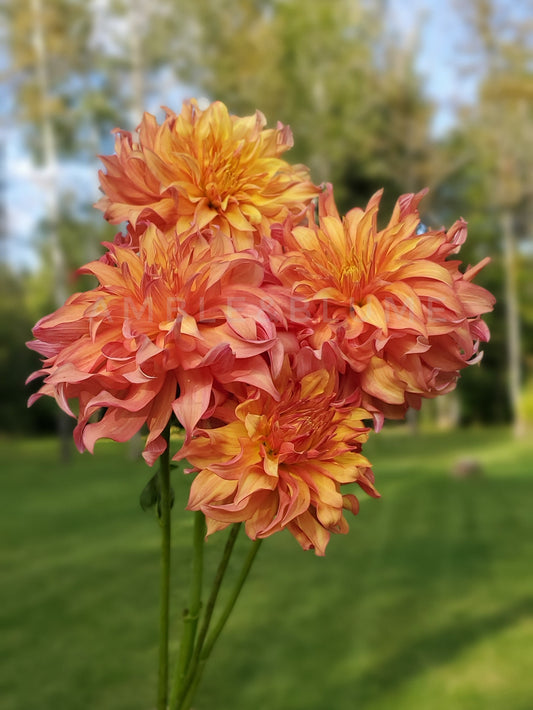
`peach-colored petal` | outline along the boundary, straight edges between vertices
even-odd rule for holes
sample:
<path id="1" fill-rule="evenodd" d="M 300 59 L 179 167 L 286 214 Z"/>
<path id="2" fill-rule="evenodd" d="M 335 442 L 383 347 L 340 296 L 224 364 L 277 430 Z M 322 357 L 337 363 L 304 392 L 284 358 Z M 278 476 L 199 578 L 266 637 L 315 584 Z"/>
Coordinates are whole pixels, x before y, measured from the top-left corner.
<path id="1" fill-rule="evenodd" d="M 195 426 L 205 413 L 209 406 L 213 381 L 213 376 L 208 368 L 199 368 L 201 369 L 188 370 L 178 373 L 178 380 L 180 391 L 179 396 L 173 404 L 173 410 L 187 432 L 192 432 Z"/>

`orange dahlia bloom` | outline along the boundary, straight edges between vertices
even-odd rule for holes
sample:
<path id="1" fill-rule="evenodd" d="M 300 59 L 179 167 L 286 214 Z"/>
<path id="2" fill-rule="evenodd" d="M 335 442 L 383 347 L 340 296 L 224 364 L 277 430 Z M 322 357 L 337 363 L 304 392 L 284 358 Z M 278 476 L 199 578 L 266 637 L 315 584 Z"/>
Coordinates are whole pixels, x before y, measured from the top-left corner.
<path id="1" fill-rule="evenodd" d="M 281 395 L 279 402 L 263 390 L 249 390 L 249 396 L 237 405 L 229 422 L 216 428 L 198 428 L 193 439 L 182 448 L 175 458 L 188 460 L 197 472 L 191 487 L 188 509 L 201 511 L 206 515 L 209 534 L 234 522 L 245 522 L 247 535 L 252 539 L 263 538 L 285 528 L 293 534 L 304 549 L 314 548 L 317 555 L 323 555 L 331 533 L 346 533 L 349 528 L 342 509 L 358 513 L 358 500 L 352 493 L 341 493 L 341 485 L 357 483 L 372 496 L 377 496 L 369 461 L 359 452 L 369 433 L 360 420 L 369 416 L 364 410 L 335 405 L 337 374 L 320 369 L 295 380 L 286 363 L 277 382 Z"/>
<path id="2" fill-rule="evenodd" d="M 161 433 L 174 411 L 189 433 L 212 404 L 213 390 L 235 382 L 244 382 L 266 390 L 273 396 L 277 396 L 265 354 L 270 356 L 270 364 L 279 370 L 283 356 L 277 342 L 274 321 L 282 322 L 283 316 L 264 300 L 262 291 L 263 269 L 252 252 L 218 255 L 209 244 L 197 236 L 181 242 L 151 225 L 142 237 L 138 253 L 127 247 L 110 244 L 106 260 L 93 262 L 82 268 L 80 272 L 93 274 L 101 284 L 97 288 L 71 296 L 63 307 L 39 321 L 33 331 L 36 340 L 28 345 L 45 357 L 44 366 L 29 379 L 44 376 L 44 384 L 30 402 L 43 395 L 53 396 L 64 410 L 72 415 L 68 400 L 79 400 L 78 423 L 74 434 L 79 450 L 92 449 L 97 438 L 106 437 L 121 441 L 128 440 L 146 422 L 149 432 L 144 456 L 150 465 L 165 447 Z M 106 410 L 103 418 L 94 422 L 94 416 L 102 407 Z"/>
<path id="3" fill-rule="evenodd" d="M 466 237 L 466 223 L 460 219 L 447 232 L 442 230 L 419 232 L 420 219 L 417 206 L 425 192 L 400 197 L 388 225 L 380 231 L 376 225 L 381 192 L 373 196 L 366 209 L 352 209 L 342 221 L 334 202 L 332 190 L 329 185 L 319 198 L 319 225 L 311 215 L 308 227 L 286 225 L 282 237 L 284 253 L 271 256 L 272 270 L 292 293 L 307 304 L 307 327 L 300 330 L 300 341 L 320 354 L 325 343 L 334 347 L 347 370 L 343 392 L 353 392 L 352 400 L 375 413 L 393 417 L 402 416 L 408 406 L 420 406 L 420 397 L 432 397 L 453 389 L 461 368 L 479 359 L 479 342 L 489 340 L 489 330 L 479 316 L 492 309 L 494 299 L 488 291 L 472 283 L 473 278 L 489 259 L 461 273 L 459 261 L 447 258 L 458 252 Z"/>
<path id="4" fill-rule="evenodd" d="M 153 115 L 145 114 L 138 130 L 138 141 L 127 131 L 117 131 L 116 155 L 102 158 L 107 173 L 100 172 L 101 187 L 105 195 L 97 204 L 111 223 L 116 224 L 128 220 L 134 227 L 139 220 L 148 220 L 163 229 L 177 229 L 178 235 L 200 231 L 209 225 L 231 235 L 239 250 L 253 246 L 258 232 L 267 233 L 270 224 L 302 213 L 309 202 L 320 190 L 309 181 L 308 170 L 302 166 L 291 166 L 280 157 L 293 143 L 290 128 L 279 123 L 276 129 L 263 130 L 267 121 L 261 113 L 242 118 L 230 115 L 224 104 L 215 102 L 202 112 L 195 99 L 184 103 L 181 114 L 177 115 L 168 109 L 166 118 L 160 126 Z"/>

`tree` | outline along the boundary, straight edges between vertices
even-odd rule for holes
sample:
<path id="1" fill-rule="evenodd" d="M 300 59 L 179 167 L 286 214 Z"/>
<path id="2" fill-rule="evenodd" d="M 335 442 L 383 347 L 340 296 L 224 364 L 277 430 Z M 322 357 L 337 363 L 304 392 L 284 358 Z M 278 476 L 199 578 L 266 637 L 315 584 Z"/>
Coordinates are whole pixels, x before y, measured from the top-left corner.
<path id="1" fill-rule="evenodd" d="M 185 77 L 212 98 L 222 99 L 234 113 L 249 114 L 259 107 L 270 120 L 278 119 L 291 125 L 295 138 L 292 160 L 309 164 L 315 182 L 335 181 L 337 198 L 342 209 L 366 202 L 373 192 L 384 185 L 388 188 L 385 199 L 385 206 L 396 192 L 422 188 L 426 181 L 431 107 L 423 96 L 421 80 L 413 69 L 416 47 L 398 47 L 384 32 L 386 9 L 380 5 L 351 0 L 341 0 L 331 3 L 302 0 L 231 0 L 223 4 L 207 0 L 197 0 L 186 5 L 188 16 L 196 19 L 193 24 L 196 53 L 189 53 Z"/>
<path id="2" fill-rule="evenodd" d="M 39 364 L 38 357 L 25 346 L 25 341 L 29 339 L 30 331 L 33 321 L 25 299 L 26 285 L 26 276 L 13 271 L 7 264 L 0 264 L 0 331 L 1 335 L 0 346 L 0 431 L 14 433 L 26 433 L 33 428 L 45 429 L 48 421 L 53 421 L 53 408 L 47 403 L 29 410 L 26 405 L 29 392 L 24 383 L 29 373 L 38 368 Z"/>
<path id="3" fill-rule="evenodd" d="M 533 231 L 531 203 L 533 178 L 533 85 L 531 28 L 533 17 L 531 2 L 517 3 L 512 12 L 496 0 L 477 0 L 465 6 L 466 18 L 470 26 L 473 40 L 471 50 L 484 70 L 481 77 L 478 103 L 465 116 L 465 124 L 469 139 L 483 168 L 478 177 L 483 186 L 486 209 L 498 225 L 504 278 L 503 294 L 505 307 L 508 385 L 508 395 L 515 431 L 519 435 L 524 429 L 520 399 L 523 381 L 523 350 L 521 328 L 521 294 L 519 289 L 520 247 Z"/>
<path id="4" fill-rule="evenodd" d="M 9 50 L 11 65 L 11 82 L 16 95 L 15 118 L 39 167 L 38 172 L 44 198 L 46 219 L 42 222 L 46 236 L 46 248 L 51 268 L 48 282 L 53 292 L 53 307 L 57 308 L 65 301 L 69 288 L 66 259 L 61 237 L 62 196 L 59 181 L 59 168 L 61 156 L 75 154 L 79 138 L 86 132 L 89 122 L 80 119 L 80 108 L 87 100 L 83 90 L 87 85 L 89 70 L 87 61 L 89 50 L 86 40 L 90 33 L 90 18 L 85 4 L 76 0 L 56 0 L 46 3 L 41 0 L 24 0 L 20 2 L 9 2 L 3 8 L 10 23 Z M 70 425 L 65 415 L 61 413 L 58 419 L 62 457 L 67 459 L 70 446 Z"/>

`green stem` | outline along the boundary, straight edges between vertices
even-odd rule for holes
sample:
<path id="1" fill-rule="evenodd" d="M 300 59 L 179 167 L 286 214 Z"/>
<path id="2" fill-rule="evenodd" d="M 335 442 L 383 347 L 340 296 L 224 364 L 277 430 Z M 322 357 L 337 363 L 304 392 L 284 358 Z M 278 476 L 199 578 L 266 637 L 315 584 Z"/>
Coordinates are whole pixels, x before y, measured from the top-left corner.
<path id="1" fill-rule="evenodd" d="M 199 663 L 199 659 L 209 627 L 216 601 L 236 540 L 242 523 L 237 523 L 232 526 L 218 567 L 215 575 L 211 592 L 205 608 L 204 616 L 192 658 L 185 678 L 179 682 L 179 686 L 175 695 L 173 694 L 170 707 L 175 708 L 179 707 L 183 701 L 186 693 L 190 687 Z"/>
<path id="2" fill-rule="evenodd" d="M 204 668 L 213 648 L 225 625 L 233 609 L 248 575 L 262 541 L 263 540 L 257 539 L 252 544 L 244 563 L 231 595 L 216 625 L 207 639 L 203 648 L 198 649 L 198 653 L 195 657 L 196 665 L 192 667 L 187 679 L 188 683 L 184 689 L 184 694 L 176 710 L 189 710 L 191 704 L 203 674 Z"/>
<path id="3" fill-rule="evenodd" d="M 204 649 L 200 658 L 207 660 L 211 652 L 213 647 L 224 627 L 232 611 L 242 589 L 253 563 L 262 542 L 261 538 L 253 541 L 238 578 L 232 593 L 220 618 L 217 624 L 206 641 Z"/>
<path id="4" fill-rule="evenodd" d="M 215 576 L 211 593 L 206 606 L 203 622 L 200 630 L 193 660 L 193 664 L 198 659 L 208 632 L 215 605 L 230 558 L 241 527 L 241 523 L 236 523 L 231 528 L 220 563 Z"/>
<path id="5" fill-rule="evenodd" d="M 170 455 L 169 448 L 170 428 L 168 424 L 163 435 L 167 443 L 165 451 L 161 454 L 159 474 L 160 492 L 159 510 L 161 533 L 161 567 L 160 592 L 159 654 L 157 710 L 166 710 L 168 694 L 168 660 L 169 616 L 170 564 L 170 547 L 171 525 L 170 511 L 171 507 L 170 478 Z"/>
<path id="6" fill-rule="evenodd" d="M 184 611 L 183 618 L 183 631 L 175 677 L 170 700 L 170 708 L 174 707 L 183 687 L 193 652 L 201 607 L 201 597 L 203 577 L 203 555 L 206 530 L 204 513 L 197 511 L 194 518 L 193 541 L 193 552 L 189 608 Z"/>

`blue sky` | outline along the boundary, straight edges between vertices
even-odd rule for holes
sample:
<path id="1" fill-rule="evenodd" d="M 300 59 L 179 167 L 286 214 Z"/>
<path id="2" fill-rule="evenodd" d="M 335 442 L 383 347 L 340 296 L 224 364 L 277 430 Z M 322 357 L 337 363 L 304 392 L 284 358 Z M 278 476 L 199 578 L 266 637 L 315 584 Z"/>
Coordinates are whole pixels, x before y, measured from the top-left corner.
<path id="1" fill-rule="evenodd" d="M 426 93 L 434 101 L 436 109 L 433 128 L 435 134 L 442 134 L 454 124 L 457 107 L 473 102 L 476 94 L 476 76 L 465 72 L 464 49 L 468 40 L 468 34 L 454 0 L 410 0 L 392 0 L 389 5 L 394 25 L 401 36 L 407 38 L 414 32 L 418 37 L 419 55 L 417 67 L 426 84 Z"/>
<path id="2" fill-rule="evenodd" d="M 451 0 L 436 2 L 429 0 L 390 0 L 389 7 L 391 15 L 390 32 L 401 43 L 419 27 L 420 52 L 417 68 L 426 81 L 426 93 L 434 101 L 436 109 L 433 130 L 437 135 L 445 132 L 453 124 L 457 105 L 471 102 L 475 94 L 475 79 L 466 75 L 462 69 L 461 52 L 466 40 L 464 28 Z M 4 119 L 0 138 L 6 143 L 7 209 L 7 260 L 13 264 L 31 267 L 38 263 L 33 245 L 36 223 L 43 215 L 46 208 L 43 186 L 48 177 L 34 167 L 17 132 L 8 128 Z M 93 201 L 98 200 L 97 161 L 90 165 L 62 164 L 60 180 L 63 186 L 75 187 L 75 191 Z M 146 107 L 154 113 L 161 104 L 178 108 L 183 97 L 190 93 L 186 88 L 163 82 L 161 92 L 153 98 L 153 104 Z M 4 101 L 4 116 L 8 115 L 8 109 Z"/>

